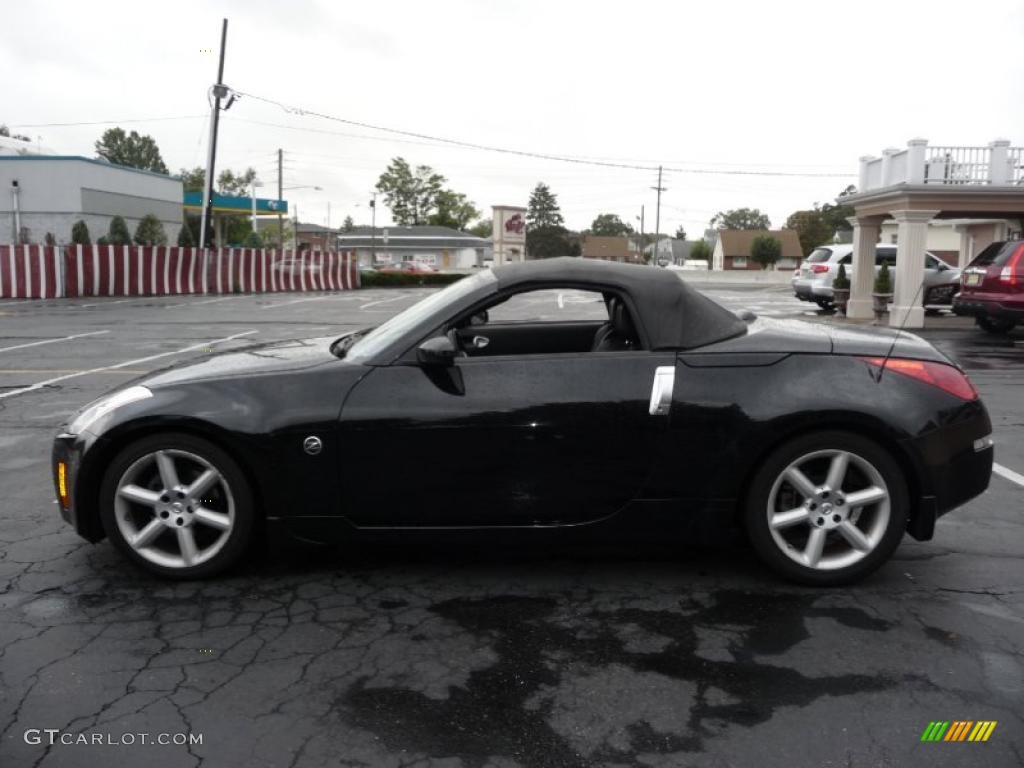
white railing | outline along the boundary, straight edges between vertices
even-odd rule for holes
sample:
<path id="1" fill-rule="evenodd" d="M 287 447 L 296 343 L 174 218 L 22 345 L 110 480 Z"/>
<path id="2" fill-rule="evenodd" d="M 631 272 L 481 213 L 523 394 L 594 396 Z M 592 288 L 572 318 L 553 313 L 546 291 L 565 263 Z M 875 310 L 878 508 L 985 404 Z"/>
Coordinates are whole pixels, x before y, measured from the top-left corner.
<path id="1" fill-rule="evenodd" d="M 990 160 L 991 150 L 986 147 L 938 147 L 927 147 L 924 169 L 924 182 L 928 184 L 988 184 L 990 179 Z"/>
<path id="2" fill-rule="evenodd" d="M 992 141 L 988 146 L 929 146 L 923 138 L 909 141 L 906 149 L 886 149 L 881 157 L 865 156 L 860 159 L 859 192 L 905 184 L 916 185 L 1024 186 L 1024 147 L 1010 147 L 1007 140 Z"/>

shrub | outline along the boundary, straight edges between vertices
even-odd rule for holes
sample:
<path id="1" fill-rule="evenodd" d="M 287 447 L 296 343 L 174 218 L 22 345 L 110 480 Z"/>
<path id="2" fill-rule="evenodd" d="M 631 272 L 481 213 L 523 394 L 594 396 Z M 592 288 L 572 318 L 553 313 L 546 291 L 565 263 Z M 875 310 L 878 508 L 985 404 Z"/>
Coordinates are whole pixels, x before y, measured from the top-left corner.
<path id="1" fill-rule="evenodd" d="M 360 276 L 361 287 L 390 287 L 433 286 L 446 285 L 456 282 L 467 275 L 459 273 L 428 273 L 392 272 L 363 272 Z"/>
<path id="2" fill-rule="evenodd" d="M 44 244 L 47 246 L 56 246 L 57 242 L 55 237 L 52 232 L 47 232 L 44 239 Z"/>
<path id="3" fill-rule="evenodd" d="M 243 241 L 243 247 L 257 249 L 263 248 L 263 241 L 258 232 L 250 232 Z"/>
<path id="4" fill-rule="evenodd" d="M 842 290 L 850 288 L 850 282 L 846 273 L 844 264 L 840 264 L 838 273 L 833 282 L 833 289 L 837 289 Z"/>
<path id="5" fill-rule="evenodd" d="M 166 233 L 160 220 L 153 214 L 146 214 L 140 221 L 135 233 L 134 241 L 137 245 L 148 246 L 157 246 L 166 245 L 167 241 Z"/>
<path id="6" fill-rule="evenodd" d="M 89 245 L 91 242 L 90 234 L 87 226 L 84 220 L 78 220 L 73 226 L 71 232 L 71 243 L 76 244 Z"/>
<path id="7" fill-rule="evenodd" d="M 764 269 L 778 261 L 781 255 L 781 244 L 779 240 L 774 237 L 767 235 L 756 236 L 751 245 L 751 257 Z"/>
<path id="8" fill-rule="evenodd" d="M 127 226 L 123 218 L 119 216 L 114 216 L 111 220 L 107 238 L 107 244 L 114 245 L 127 245 L 131 244 L 131 236 Z"/>
<path id="9" fill-rule="evenodd" d="M 710 268 L 712 259 L 712 250 L 707 242 L 700 240 L 693 245 L 689 254 L 688 260 L 697 261 L 706 261 Z"/>
<path id="10" fill-rule="evenodd" d="M 194 245 L 191 228 L 187 224 L 183 224 L 179 230 L 177 238 L 177 245 L 180 247 L 193 247 Z"/>
<path id="11" fill-rule="evenodd" d="M 893 284 L 888 265 L 884 262 L 875 278 L 874 285 L 874 293 L 879 294 L 889 294 L 893 293 Z"/>

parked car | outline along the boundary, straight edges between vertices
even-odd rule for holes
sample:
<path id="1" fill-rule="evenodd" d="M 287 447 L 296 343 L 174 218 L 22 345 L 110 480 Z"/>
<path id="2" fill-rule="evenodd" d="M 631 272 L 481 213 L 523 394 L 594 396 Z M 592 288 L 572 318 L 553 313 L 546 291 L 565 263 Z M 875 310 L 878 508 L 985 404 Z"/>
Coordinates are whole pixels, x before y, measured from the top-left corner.
<path id="1" fill-rule="evenodd" d="M 959 315 L 973 316 L 980 327 L 990 333 L 1007 333 L 1024 319 L 1024 241 L 1014 240 L 993 242 L 974 258 L 963 273 L 961 290 L 953 302 L 953 311 Z"/>
<path id="2" fill-rule="evenodd" d="M 667 270 L 598 260 L 566 257 L 510 264 L 476 272 L 429 296 L 379 326 L 331 338 L 272 343 L 211 355 L 148 375 L 93 402 L 72 417 L 54 441 L 53 467 L 60 513 L 89 542 L 108 537 L 134 564 L 172 579 L 209 577 L 240 559 L 257 530 L 328 544 L 372 531 L 523 529 L 541 537 L 556 529 L 599 529 L 613 536 L 628 531 L 661 538 L 684 532 L 695 514 L 742 525 L 760 559 L 788 579 L 832 586 L 861 578 L 885 562 L 905 535 L 929 540 L 937 518 L 984 492 L 989 482 L 993 459 L 990 417 L 966 374 L 933 346 L 912 334 L 737 316 Z M 562 289 L 591 292 L 607 312 L 603 320 L 491 321 L 496 307 L 518 295 Z M 394 469 L 395 446 L 417 459 Z"/>
<path id="3" fill-rule="evenodd" d="M 319 271 L 320 267 L 311 259 L 304 259 L 297 257 L 286 257 L 277 260 L 272 264 L 271 268 L 280 274 L 287 274 L 299 276 L 304 272 L 310 273 Z"/>
<path id="4" fill-rule="evenodd" d="M 853 278 L 853 244 L 837 244 L 818 247 L 805 259 L 800 268 L 795 271 L 791 282 L 795 295 L 802 300 L 817 303 L 823 310 L 832 306 L 832 284 L 838 273 L 839 265 L 844 265 L 848 277 Z M 953 297 L 960 287 L 960 270 L 949 266 L 930 252 L 926 252 L 922 301 L 923 306 L 950 306 Z M 875 271 L 880 270 L 882 263 L 887 263 L 891 270 L 895 268 L 897 249 L 896 245 L 877 245 L 876 250 Z"/>
<path id="5" fill-rule="evenodd" d="M 424 262 L 409 260 L 390 264 L 381 268 L 380 271 L 385 272 L 414 272 L 424 273 L 437 271 L 434 267 Z"/>
<path id="6" fill-rule="evenodd" d="M 360 273 L 375 272 L 378 270 L 374 265 L 360 263 L 358 266 L 358 270 Z"/>

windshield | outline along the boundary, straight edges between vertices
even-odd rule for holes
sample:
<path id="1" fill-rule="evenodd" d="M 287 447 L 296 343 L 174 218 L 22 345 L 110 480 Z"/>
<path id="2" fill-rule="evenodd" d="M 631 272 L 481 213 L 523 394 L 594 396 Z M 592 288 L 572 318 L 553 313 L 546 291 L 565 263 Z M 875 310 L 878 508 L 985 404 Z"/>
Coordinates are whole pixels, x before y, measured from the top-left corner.
<path id="1" fill-rule="evenodd" d="M 345 357 L 354 361 L 363 361 L 374 357 L 407 333 L 447 305 L 456 302 L 463 297 L 490 283 L 496 283 L 497 279 L 489 268 L 477 274 L 464 278 L 429 296 L 395 316 L 358 339 L 349 349 Z"/>

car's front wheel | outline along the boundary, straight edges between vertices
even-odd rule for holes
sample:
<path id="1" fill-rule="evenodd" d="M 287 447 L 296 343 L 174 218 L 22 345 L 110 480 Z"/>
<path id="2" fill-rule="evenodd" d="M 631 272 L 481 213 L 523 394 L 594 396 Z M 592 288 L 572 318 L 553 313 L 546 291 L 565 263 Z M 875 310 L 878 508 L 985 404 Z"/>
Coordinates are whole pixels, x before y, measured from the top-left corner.
<path id="1" fill-rule="evenodd" d="M 757 554 L 767 565 L 789 579 L 810 585 L 829 586 L 853 582 L 876 570 L 894 551 L 907 527 L 908 495 L 900 469 L 889 453 L 871 440 L 848 432 L 830 431 L 801 436 L 777 448 L 757 471 L 749 490 L 744 515 L 746 532 Z"/>
<path id="2" fill-rule="evenodd" d="M 126 446 L 108 466 L 101 488 L 100 517 L 107 535 L 115 545 L 132 560 L 147 570 L 161 576 L 180 579 L 205 578 L 220 572 L 237 562 L 247 548 L 254 526 L 254 512 L 251 492 L 241 469 L 225 451 L 208 441 L 191 435 L 168 433 L 148 436 Z"/>
<path id="3" fill-rule="evenodd" d="M 1017 322 L 1011 319 L 995 318 L 981 315 L 976 318 L 976 322 L 978 326 L 988 333 L 999 335 L 1009 333 L 1015 326 Z"/>

